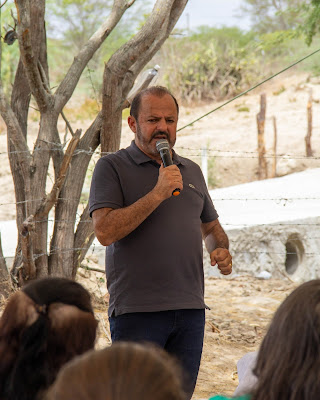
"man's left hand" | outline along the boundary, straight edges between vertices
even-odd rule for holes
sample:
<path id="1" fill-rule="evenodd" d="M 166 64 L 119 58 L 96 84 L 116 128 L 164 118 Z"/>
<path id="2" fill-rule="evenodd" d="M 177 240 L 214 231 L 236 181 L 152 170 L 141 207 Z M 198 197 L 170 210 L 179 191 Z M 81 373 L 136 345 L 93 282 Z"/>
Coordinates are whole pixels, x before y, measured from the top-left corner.
<path id="1" fill-rule="evenodd" d="M 221 248 L 217 248 L 211 252 L 210 255 L 211 261 L 211 265 L 213 266 L 217 265 L 220 270 L 221 274 L 226 275 L 230 274 L 232 271 L 232 257 L 228 249 Z"/>

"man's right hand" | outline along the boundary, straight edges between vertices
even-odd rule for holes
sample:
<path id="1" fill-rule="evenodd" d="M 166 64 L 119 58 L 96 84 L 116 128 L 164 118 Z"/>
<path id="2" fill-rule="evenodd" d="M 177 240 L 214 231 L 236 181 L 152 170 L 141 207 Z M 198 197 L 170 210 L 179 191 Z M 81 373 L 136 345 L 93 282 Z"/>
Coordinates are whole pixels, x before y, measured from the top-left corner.
<path id="1" fill-rule="evenodd" d="M 171 197 L 173 191 L 177 188 L 181 190 L 183 189 L 183 183 L 182 176 L 179 169 L 176 165 L 171 165 L 165 168 L 162 163 L 159 171 L 159 175 L 157 183 L 153 190 L 158 195 L 164 200 Z"/>

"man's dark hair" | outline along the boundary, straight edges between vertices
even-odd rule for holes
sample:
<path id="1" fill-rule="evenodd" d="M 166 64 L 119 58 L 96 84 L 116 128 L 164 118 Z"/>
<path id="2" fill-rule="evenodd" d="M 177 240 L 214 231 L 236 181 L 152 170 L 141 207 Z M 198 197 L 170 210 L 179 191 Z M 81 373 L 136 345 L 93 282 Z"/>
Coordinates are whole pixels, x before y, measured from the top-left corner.
<path id="1" fill-rule="evenodd" d="M 163 97 L 165 95 L 170 95 L 173 99 L 175 103 L 177 110 L 178 115 L 179 113 L 179 106 L 177 101 L 173 94 L 165 87 L 161 86 L 152 86 L 150 87 L 145 89 L 137 93 L 132 102 L 130 110 L 130 115 L 134 117 L 137 121 L 138 118 L 141 102 L 142 97 L 147 95 L 151 95 L 159 97 Z"/>

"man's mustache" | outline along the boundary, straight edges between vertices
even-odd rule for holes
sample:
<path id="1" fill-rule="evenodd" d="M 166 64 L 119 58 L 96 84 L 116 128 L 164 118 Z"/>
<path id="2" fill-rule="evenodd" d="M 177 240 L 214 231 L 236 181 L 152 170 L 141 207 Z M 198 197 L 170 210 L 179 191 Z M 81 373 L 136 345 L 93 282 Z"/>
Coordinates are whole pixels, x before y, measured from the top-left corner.
<path id="1" fill-rule="evenodd" d="M 163 131 L 157 131 L 153 133 L 151 139 L 151 140 L 158 136 L 165 136 L 166 139 L 169 140 L 169 136 L 167 132 Z"/>

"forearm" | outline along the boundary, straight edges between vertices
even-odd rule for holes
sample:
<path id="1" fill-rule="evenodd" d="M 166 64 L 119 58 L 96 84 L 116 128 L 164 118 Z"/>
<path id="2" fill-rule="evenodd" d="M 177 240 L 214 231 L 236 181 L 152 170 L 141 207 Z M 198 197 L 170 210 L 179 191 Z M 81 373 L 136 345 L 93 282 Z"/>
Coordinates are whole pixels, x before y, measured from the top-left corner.
<path id="1" fill-rule="evenodd" d="M 203 230 L 203 238 L 207 249 L 209 253 L 218 248 L 230 249 L 229 248 L 229 242 L 228 237 L 220 224 L 218 220 L 212 222 L 208 228 Z"/>
<path id="2" fill-rule="evenodd" d="M 224 232 L 224 236 L 222 233 L 218 238 L 216 235 L 210 234 L 205 238 L 205 244 L 208 251 L 210 253 L 217 248 L 222 248 L 229 249 L 229 241 L 227 236 Z"/>
<path id="3" fill-rule="evenodd" d="M 94 229 L 96 236 L 101 244 L 107 246 L 125 237 L 137 228 L 161 203 L 164 199 L 154 190 L 141 198 L 131 205 L 127 207 L 112 210 L 108 209 L 104 209 L 96 210 L 93 215 Z"/>

